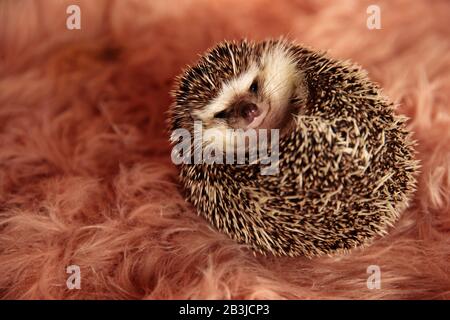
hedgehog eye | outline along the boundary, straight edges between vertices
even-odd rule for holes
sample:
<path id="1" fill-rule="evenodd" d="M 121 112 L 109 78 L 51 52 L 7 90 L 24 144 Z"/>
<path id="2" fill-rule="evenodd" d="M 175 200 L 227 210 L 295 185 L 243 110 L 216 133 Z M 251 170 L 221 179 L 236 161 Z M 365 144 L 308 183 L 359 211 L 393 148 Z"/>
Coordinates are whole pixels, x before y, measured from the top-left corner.
<path id="1" fill-rule="evenodd" d="M 251 92 L 256 94 L 258 90 L 258 83 L 256 79 L 252 82 L 252 83 L 249 89 L 250 91 Z"/>
<path id="2" fill-rule="evenodd" d="M 214 113 L 214 118 L 217 118 L 222 119 L 227 118 L 228 114 L 226 110 L 222 110 L 224 111 L 219 112 L 215 114 Z"/>

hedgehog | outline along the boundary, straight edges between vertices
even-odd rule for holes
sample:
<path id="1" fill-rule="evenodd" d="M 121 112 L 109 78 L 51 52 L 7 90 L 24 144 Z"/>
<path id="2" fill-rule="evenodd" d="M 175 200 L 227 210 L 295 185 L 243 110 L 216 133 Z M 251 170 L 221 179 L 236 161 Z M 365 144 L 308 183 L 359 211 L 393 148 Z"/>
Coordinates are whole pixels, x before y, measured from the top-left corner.
<path id="1" fill-rule="evenodd" d="M 395 114 L 395 107 L 361 67 L 351 62 L 333 59 L 327 54 L 282 38 L 262 41 L 223 41 L 204 53 L 194 66 L 189 66 L 176 78 L 172 96 L 174 101 L 169 110 L 169 124 L 174 155 L 185 161 L 175 163 L 180 166 L 180 182 L 187 201 L 220 232 L 264 255 L 310 257 L 345 253 L 354 248 L 366 246 L 378 237 L 386 235 L 407 206 L 416 187 L 416 176 L 419 164 L 415 157 L 415 143 L 406 125 L 407 117 Z M 250 130 L 261 132 L 276 131 L 278 135 L 269 137 L 267 144 L 277 143 L 276 174 L 263 174 L 263 157 L 250 159 L 249 154 L 254 148 L 244 143 L 244 163 L 207 162 L 200 158 L 194 159 L 199 149 L 215 146 L 213 156 L 223 157 L 222 150 L 231 145 L 230 150 L 237 151 L 232 142 L 246 134 Z M 182 140 L 180 129 L 190 137 L 212 129 L 216 138 L 199 144 L 183 144 L 187 149 L 176 148 Z M 269 156 L 275 153 L 271 148 Z"/>

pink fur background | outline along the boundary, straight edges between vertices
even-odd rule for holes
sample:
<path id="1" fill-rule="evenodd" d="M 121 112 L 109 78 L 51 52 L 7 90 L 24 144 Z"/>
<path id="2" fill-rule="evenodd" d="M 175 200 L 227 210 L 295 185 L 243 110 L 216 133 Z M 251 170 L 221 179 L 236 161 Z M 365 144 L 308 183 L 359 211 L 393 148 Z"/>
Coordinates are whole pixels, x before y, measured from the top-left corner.
<path id="1" fill-rule="evenodd" d="M 450 24 L 450 1 L 444 1 L 215 1 L 70 1 L 50 1 L 7 0 L 0 2 L 0 297 L 12 299 L 72 298 L 103 299 L 229 298 L 250 299 L 353 299 L 450 299 L 450 293 Z M 181 197 L 177 182 L 177 170 L 171 163 L 165 120 L 173 78 L 185 64 L 193 62 L 199 53 L 222 39 L 257 38 L 285 35 L 311 46 L 329 51 L 334 57 L 353 60 L 361 64 L 393 100 L 401 104 L 398 111 L 411 117 L 409 125 L 418 141 L 418 157 L 422 163 L 418 189 L 410 207 L 387 237 L 378 240 L 368 248 L 342 256 L 313 259 L 254 256 L 251 251 L 212 229 Z M 69 31 L 65 27 L 68 4 L 80 4 L 82 30 Z M 368 30 L 366 7 L 377 3 L 381 9 L 382 30 Z M 81 267 L 81 290 L 68 290 L 66 267 L 73 264 Z M 370 264 L 381 267 L 381 289 L 368 290 L 366 284 Z"/>

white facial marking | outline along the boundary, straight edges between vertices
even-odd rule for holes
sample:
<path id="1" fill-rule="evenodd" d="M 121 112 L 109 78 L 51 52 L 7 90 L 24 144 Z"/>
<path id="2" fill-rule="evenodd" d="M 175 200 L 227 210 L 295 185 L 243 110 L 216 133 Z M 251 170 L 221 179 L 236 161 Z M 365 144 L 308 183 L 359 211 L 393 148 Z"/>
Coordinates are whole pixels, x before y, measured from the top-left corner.
<path id="1" fill-rule="evenodd" d="M 282 46 L 278 46 L 270 49 L 262 56 L 263 74 L 263 88 L 265 96 L 270 98 L 271 109 L 284 107 L 288 104 L 291 97 L 294 92 L 295 88 L 299 81 L 299 72 L 297 66 L 293 60 Z"/>
<path id="2" fill-rule="evenodd" d="M 237 95 L 247 92 L 252 82 L 258 73 L 258 69 L 255 63 L 254 65 L 251 65 L 249 69 L 237 77 L 230 80 L 230 81 L 223 83 L 222 87 L 217 97 L 212 100 L 204 109 L 195 111 L 193 112 L 200 120 L 204 121 L 208 121 L 213 118 L 215 114 L 228 108 L 234 100 Z"/>

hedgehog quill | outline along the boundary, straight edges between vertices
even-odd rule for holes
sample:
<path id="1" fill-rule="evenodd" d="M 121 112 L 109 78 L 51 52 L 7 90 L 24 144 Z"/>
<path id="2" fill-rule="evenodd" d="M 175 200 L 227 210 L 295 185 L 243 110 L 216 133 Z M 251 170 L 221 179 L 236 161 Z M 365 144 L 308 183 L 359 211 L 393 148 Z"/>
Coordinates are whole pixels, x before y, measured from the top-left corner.
<path id="1" fill-rule="evenodd" d="M 419 164 L 414 158 L 414 145 L 406 126 L 406 118 L 395 114 L 393 106 L 361 68 L 349 62 L 336 60 L 306 47 L 282 40 L 223 42 L 206 52 L 195 65 L 187 68 L 177 79 L 173 95 L 175 101 L 170 109 L 170 128 L 172 133 L 182 129 L 192 135 L 198 134 L 196 123 L 205 131 L 214 130 L 214 138 L 200 145 L 214 150 L 215 157 L 223 150 L 242 151 L 248 163 L 225 163 L 218 161 L 188 161 L 180 164 L 180 180 L 188 201 L 192 203 L 200 214 L 219 230 L 238 242 L 247 244 L 256 251 L 265 254 L 314 257 L 319 255 L 343 253 L 353 248 L 371 243 L 376 237 L 385 235 L 408 204 L 416 185 L 415 175 Z M 268 145 L 277 143 L 276 174 L 261 174 L 264 157 L 251 158 L 252 150 L 248 132 L 265 133 L 269 130 L 278 132 L 277 136 L 256 135 L 256 141 Z M 188 159 L 193 158 L 198 148 L 189 144 Z M 236 147 L 235 141 L 240 139 L 249 143 Z M 181 137 L 172 134 L 172 142 L 176 145 Z M 267 156 L 274 156 L 274 149 L 270 149 Z"/>

